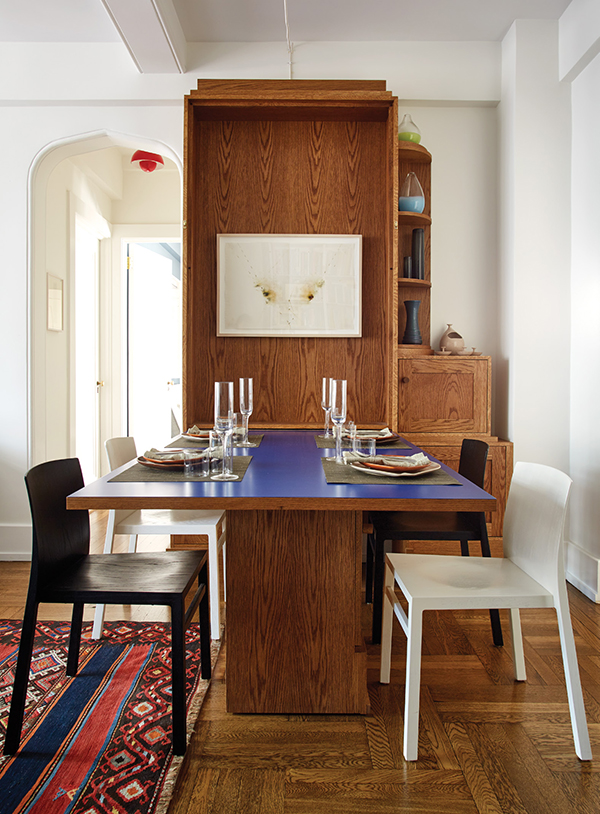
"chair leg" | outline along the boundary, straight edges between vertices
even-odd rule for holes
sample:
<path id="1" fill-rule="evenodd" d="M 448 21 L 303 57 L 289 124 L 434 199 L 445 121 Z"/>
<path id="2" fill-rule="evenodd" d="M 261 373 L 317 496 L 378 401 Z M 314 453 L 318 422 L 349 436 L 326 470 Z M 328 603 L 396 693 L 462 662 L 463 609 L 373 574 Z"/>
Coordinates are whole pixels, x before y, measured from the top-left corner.
<path id="1" fill-rule="evenodd" d="M 373 568 L 374 546 L 375 546 L 374 539 L 374 534 L 367 534 L 366 561 L 366 573 L 365 600 L 366 604 L 370 604 L 372 602 L 373 594 Z"/>
<path id="2" fill-rule="evenodd" d="M 208 557 L 209 565 L 208 569 L 209 587 L 210 619 L 210 630 L 212 639 L 220 639 L 221 631 L 220 604 L 219 555 L 216 527 L 209 530 L 208 535 Z"/>
<path id="3" fill-rule="evenodd" d="M 556 608 L 557 614 L 561 647 L 574 743 L 577 756 L 582 760 L 592 760 L 592 755 L 579 670 L 578 666 L 576 650 L 566 591 L 560 591 L 559 604 Z"/>
<path id="4" fill-rule="evenodd" d="M 200 601 L 199 606 L 200 639 L 201 647 L 201 677 L 207 680 L 211 678 L 211 638 L 209 630 L 209 600 L 206 590 L 204 595 Z M 206 563 L 199 573 L 198 584 L 207 584 Z"/>
<path id="5" fill-rule="evenodd" d="M 4 747 L 4 755 L 11 755 L 18 751 L 26 702 L 28 681 L 33 649 L 38 607 L 38 603 L 28 600 L 25 610 L 19 647 L 9 716 L 7 726 Z"/>
<path id="6" fill-rule="evenodd" d="M 503 637 L 499 611 L 496 609 L 490 609 L 489 612 L 494 646 L 504 646 Z M 489 544 L 485 514 L 481 513 L 479 518 L 480 522 L 480 536 L 482 557 L 491 557 L 491 552 Z"/>
<path id="7" fill-rule="evenodd" d="M 420 689 L 421 667 L 422 631 L 422 610 L 416 610 L 412 604 L 409 608 L 405 696 L 403 752 L 406 761 L 417 761 L 418 751 Z"/>
<path id="8" fill-rule="evenodd" d="M 112 553 L 114 541 L 114 531 L 116 519 L 116 510 L 110 510 L 109 512 L 103 553 L 108 554 Z M 103 627 L 105 611 L 105 604 L 97 604 L 95 610 L 91 638 L 94 640 L 101 638 Z"/>
<path id="9" fill-rule="evenodd" d="M 526 681 L 526 671 L 523 646 L 521 625 L 520 622 L 520 614 L 518 608 L 511 608 L 509 612 L 511 631 L 513 657 L 516 681 Z"/>
<path id="10" fill-rule="evenodd" d="M 137 549 L 138 534 L 131 534 L 130 537 L 128 549 L 129 554 L 130 553 L 135 553 Z"/>
<path id="11" fill-rule="evenodd" d="M 374 539 L 375 543 L 374 560 L 373 601 L 372 636 L 372 644 L 379 644 L 381 641 L 382 616 L 385 555 L 385 540 L 375 532 Z"/>
<path id="12" fill-rule="evenodd" d="M 393 606 L 388 596 L 388 588 L 393 590 L 394 584 L 394 575 L 391 568 L 385 567 L 385 573 L 382 620 L 381 646 L 380 679 L 380 683 L 389 683 L 391 670 L 391 654 L 394 612 L 393 614 Z"/>
<path id="13" fill-rule="evenodd" d="M 172 688 L 172 737 L 174 754 L 180 756 L 185 754 L 186 748 L 186 701 L 184 619 L 184 609 L 183 598 L 179 597 L 171 606 L 171 632 Z"/>
<path id="14" fill-rule="evenodd" d="M 73 606 L 69 643 L 66 672 L 67 676 L 74 676 L 77 674 L 83 615 L 84 606 L 83 603 L 75 603 Z"/>

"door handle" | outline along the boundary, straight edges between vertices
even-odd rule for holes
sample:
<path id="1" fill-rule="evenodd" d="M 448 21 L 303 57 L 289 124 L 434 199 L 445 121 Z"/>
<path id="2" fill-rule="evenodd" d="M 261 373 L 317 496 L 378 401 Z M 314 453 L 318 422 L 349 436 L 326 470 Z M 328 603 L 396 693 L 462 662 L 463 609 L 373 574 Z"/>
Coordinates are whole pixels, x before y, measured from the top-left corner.
<path id="1" fill-rule="evenodd" d="M 401 378 L 401 383 L 405 384 L 409 383 L 410 380 L 408 376 L 407 378 L 406 376 Z"/>
<path id="2" fill-rule="evenodd" d="M 104 386 L 104 381 L 97 381 L 96 384 L 99 387 Z"/>

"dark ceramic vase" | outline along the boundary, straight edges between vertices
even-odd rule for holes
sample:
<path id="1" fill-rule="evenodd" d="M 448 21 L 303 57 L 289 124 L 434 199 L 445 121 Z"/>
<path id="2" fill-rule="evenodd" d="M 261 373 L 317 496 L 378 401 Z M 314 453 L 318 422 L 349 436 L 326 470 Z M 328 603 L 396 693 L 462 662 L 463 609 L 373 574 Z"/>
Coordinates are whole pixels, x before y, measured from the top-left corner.
<path id="1" fill-rule="evenodd" d="M 404 302 L 406 313 L 406 326 L 402 344 L 413 344 L 418 345 L 422 344 L 422 338 L 419 327 L 418 318 L 418 313 L 420 305 L 420 300 L 410 300 Z"/>

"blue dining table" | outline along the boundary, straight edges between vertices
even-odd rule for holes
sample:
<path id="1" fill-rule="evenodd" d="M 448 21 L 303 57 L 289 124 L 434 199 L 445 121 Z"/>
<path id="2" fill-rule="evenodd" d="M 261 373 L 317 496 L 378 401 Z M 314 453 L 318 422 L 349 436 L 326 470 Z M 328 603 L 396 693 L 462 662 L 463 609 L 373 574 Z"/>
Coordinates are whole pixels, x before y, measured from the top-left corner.
<path id="1" fill-rule="evenodd" d="M 387 481 L 374 476 L 363 483 L 328 483 L 322 458 L 334 458 L 334 449 L 317 447 L 318 429 L 308 430 L 264 430 L 259 446 L 235 449 L 235 454 L 252 458 L 240 481 L 186 480 L 181 472 L 166 472 L 157 480 L 122 480 L 138 462 L 132 461 L 67 497 L 67 508 L 104 509 L 175 508 L 179 509 L 224 508 L 227 512 L 226 576 L 227 708 L 230 712 L 272 714 L 368 713 L 369 707 L 366 679 L 366 651 L 361 625 L 363 512 L 374 511 L 494 511 L 496 499 L 441 463 L 441 471 L 452 476 L 447 483 L 429 482 L 428 476 Z M 406 449 L 380 447 L 377 454 L 410 455 L 421 450 L 406 440 Z"/>

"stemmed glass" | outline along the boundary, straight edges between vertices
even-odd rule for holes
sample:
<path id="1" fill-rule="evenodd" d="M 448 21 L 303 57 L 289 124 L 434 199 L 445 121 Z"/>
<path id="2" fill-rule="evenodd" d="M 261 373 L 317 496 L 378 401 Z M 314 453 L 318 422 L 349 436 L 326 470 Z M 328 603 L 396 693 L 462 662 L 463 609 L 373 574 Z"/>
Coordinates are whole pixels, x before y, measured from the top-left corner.
<path id="1" fill-rule="evenodd" d="M 222 450 L 222 469 L 221 473 L 211 476 L 213 480 L 238 480 L 238 476 L 227 470 L 227 452 L 228 442 L 233 430 L 233 382 L 215 382 L 214 391 L 214 406 L 215 428 L 221 442 Z"/>
<path id="2" fill-rule="evenodd" d="M 332 380 L 326 377 L 323 377 L 322 382 L 322 393 L 321 406 L 325 413 L 325 419 L 323 437 L 328 438 L 332 437 L 332 432 L 330 428 L 331 405 L 330 398 L 330 390 L 331 392 L 330 384 Z"/>
<path id="3" fill-rule="evenodd" d="M 242 413 L 244 430 L 243 439 L 238 446 L 245 447 L 249 447 L 254 445 L 248 441 L 248 430 L 249 418 L 253 411 L 253 379 L 239 377 L 239 389 L 240 411 Z"/>
<path id="4" fill-rule="evenodd" d="M 335 426 L 335 459 L 336 463 L 344 463 L 342 455 L 342 426 L 346 420 L 347 406 L 347 380 L 330 379 L 330 402 L 331 418 Z"/>

